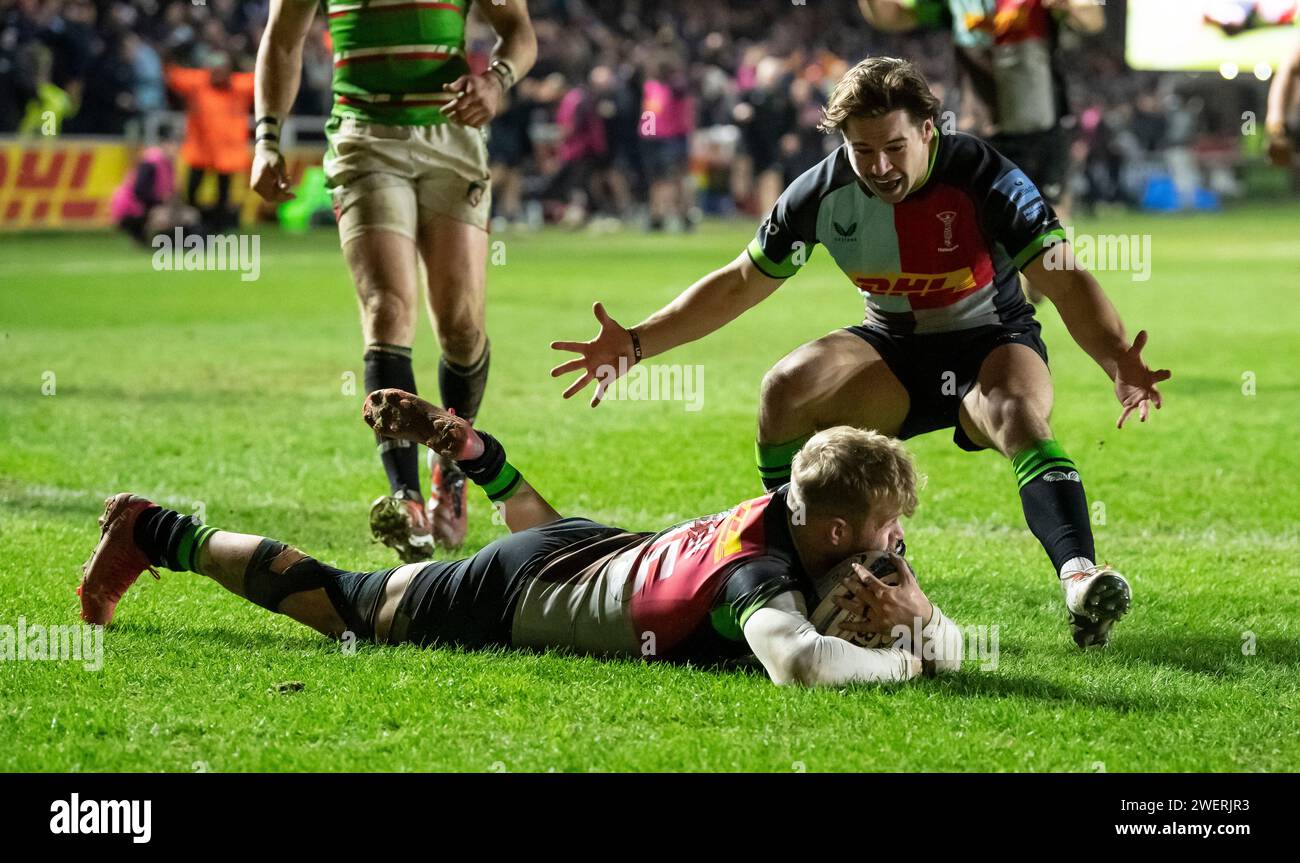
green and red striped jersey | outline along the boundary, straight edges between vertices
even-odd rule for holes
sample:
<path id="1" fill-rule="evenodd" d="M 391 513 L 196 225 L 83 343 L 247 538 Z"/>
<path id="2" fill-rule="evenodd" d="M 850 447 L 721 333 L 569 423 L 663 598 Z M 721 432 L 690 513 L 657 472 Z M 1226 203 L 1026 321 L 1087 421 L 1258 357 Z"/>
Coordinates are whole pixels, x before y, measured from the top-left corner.
<path id="1" fill-rule="evenodd" d="M 455 97 L 443 87 L 470 71 L 465 57 L 465 20 L 471 0 L 440 0 L 436 2 L 413 2 L 409 0 L 325 0 L 333 51 L 333 123 L 348 115 L 369 123 L 409 126 L 423 126 L 447 122 L 439 108 Z"/>

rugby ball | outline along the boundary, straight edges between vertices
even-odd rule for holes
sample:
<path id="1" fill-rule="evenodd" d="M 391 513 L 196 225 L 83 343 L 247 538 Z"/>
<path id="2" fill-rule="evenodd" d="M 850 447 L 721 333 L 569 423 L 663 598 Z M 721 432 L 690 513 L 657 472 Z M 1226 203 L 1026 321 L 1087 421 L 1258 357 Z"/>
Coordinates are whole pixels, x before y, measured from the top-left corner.
<path id="1" fill-rule="evenodd" d="M 822 583 L 832 585 L 830 590 L 809 617 L 819 634 L 841 638 L 862 647 L 876 648 L 893 646 L 893 638 L 888 634 L 868 634 L 842 628 L 842 624 L 849 621 L 859 622 L 859 618 L 836 604 L 836 598 L 849 598 L 853 595 L 843 583 L 845 577 L 856 574 L 852 567 L 854 563 L 860 564 L 887 585 L 896 586 L 901 583 L 901 574 L 898 567 L 900 558 L 887 552 L 875 551 L 852 556 L 842 562 L 823 577 Z M 865 619 L 870 621 L 870 608 Z"/>

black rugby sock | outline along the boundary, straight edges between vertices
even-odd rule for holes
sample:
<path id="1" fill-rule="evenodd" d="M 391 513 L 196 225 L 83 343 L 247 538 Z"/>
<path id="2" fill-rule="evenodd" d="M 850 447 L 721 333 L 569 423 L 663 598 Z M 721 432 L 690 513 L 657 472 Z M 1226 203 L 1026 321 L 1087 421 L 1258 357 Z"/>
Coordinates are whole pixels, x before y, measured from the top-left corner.
<path id="1" fill-rule="evenodd" d="M 476 419 L 485 391 L 490 361 L 490 341 L 485 339 L 483 351 L 477 360 L 465 367 L 440 357 L 438 372 L 439 387 L 444 406 L 472 424 Z"/>
<path id="2" fill-rule="evenodd" d="M 200 552 L 217 528 L 202 525 L 196 517 L 183 515 L 175 511 L 152 505 L 140 513 L 134 526 L 133 539 L 153 566 L 160 566 L 173 571 L 196 571 Z"/>
<path id="3" fill-rule="evenodd" d="M 411 348 L 383 343 L 368 344 L 364 359 L 364 381 L 367 393 L 386 388 L 398 388 L 417 395 L 411 356 Z M 406 489 L 421 499 L 419 452 L 418 445 L 409 441 L 395 440 L 376 434 L 375 438 L 383 466 L 393 494 Z"/>
<path id="4" fill-rule="evenodd" d="M 504 447 L 491 435 L 482 431 L 475 431 L 484 444 L 484 452 L 475 458 L 462 460 L 457 463 L 471 481 L 480 486 L 493 503 L 505 500 L 513 495 L 523 481 L 522 474 L 507 461 Z"/>
<path id="5" fill-rule="evenodd" d="M 1058 574 L 1066 563 L 1077 557 L 1095 561 L 1095 550 L 1085 491 L 1077 467 L 1055 440 L 1038 441 L 1012 459 L 1020 485 L 1020 494 L 1027 524 L 1048 555 Z"/>

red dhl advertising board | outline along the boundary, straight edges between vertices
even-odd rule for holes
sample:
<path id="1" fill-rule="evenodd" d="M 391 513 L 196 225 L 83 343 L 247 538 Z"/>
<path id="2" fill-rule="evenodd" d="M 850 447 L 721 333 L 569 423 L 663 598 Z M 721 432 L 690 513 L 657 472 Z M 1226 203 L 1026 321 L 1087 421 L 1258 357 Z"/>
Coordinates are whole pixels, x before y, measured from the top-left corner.
<path id="1" fill-rule="evenodd" d="M 103 228 L 110 225 L 109 202 L 112 194 L 131 166 L 136 147 L 117 141 L 60 139 L 10 139 L 0 139 L 0 230 L 61 229 Z"/>
<path id="2" fill-rule="evenodd" d="M 139 145 L 112 139 L 20 139 L 0 137 L 0 232 L 26 230 L 77 230 L 111 228 L 109 204 L 113 193 L 134 164 Z M 254 195 L 241 194 L 248 183 L 245 174 L 232 183 L 232 198 L 247 223 L 261 216 L 274 216 L 273 208 L 264 209 Z M 287 154 L 289 175 L 296 184 L 306 167 L 320 164 L 323 148 L 304 147 Z M 215 181 L 209 176 L 198 194 L 201 204 L 215 195 Z M 178 164 L 177 183 L 184 185 L 186 169 Z"/>

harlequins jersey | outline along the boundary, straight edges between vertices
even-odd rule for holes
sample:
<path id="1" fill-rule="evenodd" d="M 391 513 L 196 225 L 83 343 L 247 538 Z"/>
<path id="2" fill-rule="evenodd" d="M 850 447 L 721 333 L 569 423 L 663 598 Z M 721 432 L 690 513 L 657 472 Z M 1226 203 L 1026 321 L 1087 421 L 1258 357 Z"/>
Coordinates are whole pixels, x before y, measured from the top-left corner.
<path id="1" fill-rule="evenodd" d="M 846 143 L 797 179 L 784 191 L 747 250 L 759 270 L 774 278 L 787 278 L 799 270 L 817 243 L 825 246 L 840 268 L 866 298 L 866 324 L 899 334 L 944 332 L 1010 322 L 1033 314 L 1020 286 L 1018 273 L 1064 234 L 1054 211 L 1027 176 L 986 142 L 962 133 L 935 135 L 928 172 L 921 185 L 896 206 L 877 198 L 853 172 Z"/>
<path id="2" fill-rule="evenodd" d="M 812 601 L 811 585 L 798 560 L 790 534 L 784 488 L 724 512 L 680 524 L 656 534 L 622 533 L 573 544 L 541 561 L 525 585 L 514 612 L 511 639 L 515 645 L 538 647 L 562 644 L 582 652 L 680 658 L 721 658 L 748 653 L 742 630 L 749 615 L 780 593 L 796 590 Z"/>

